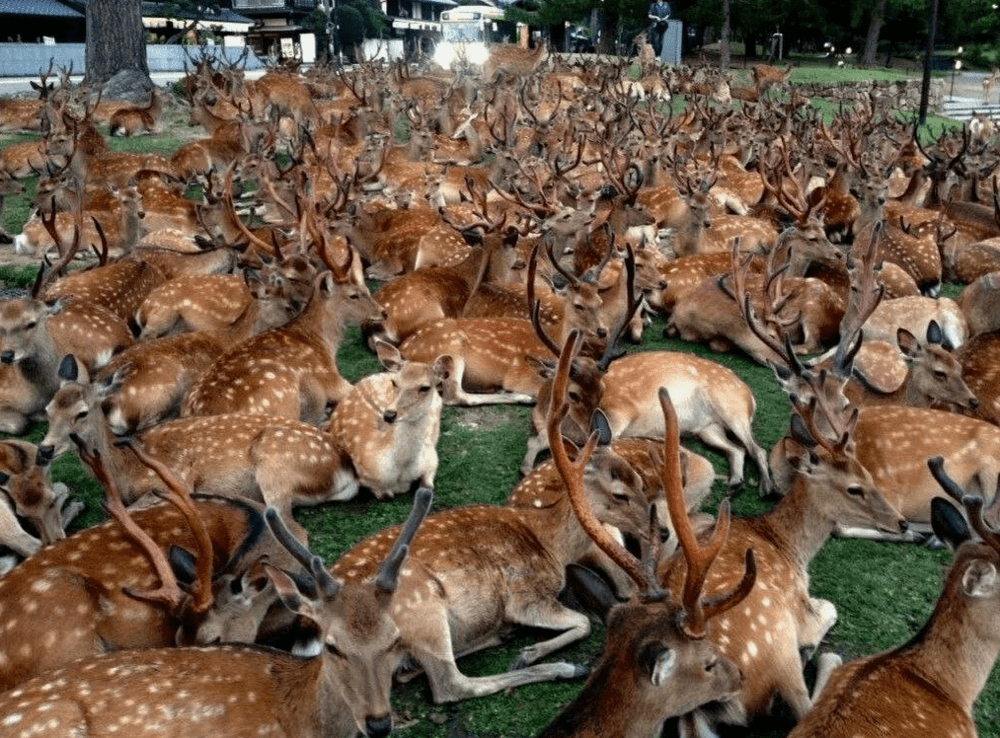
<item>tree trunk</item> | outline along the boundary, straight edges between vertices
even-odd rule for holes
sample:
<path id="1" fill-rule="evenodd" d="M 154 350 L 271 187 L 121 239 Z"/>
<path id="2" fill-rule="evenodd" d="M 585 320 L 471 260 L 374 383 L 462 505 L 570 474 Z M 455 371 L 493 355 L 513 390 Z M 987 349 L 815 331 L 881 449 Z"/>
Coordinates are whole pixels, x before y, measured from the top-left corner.
<path id="1" fill-rule="evenodd" d="M 89 84 L 103 84 L 120 71 L 131 70 L 140 73 L 151 86 L 146 55 L 146 37 L 141 18 L 142 0 L 89 0 L 86 5 L 86 71 L 85 82 Z"/>
<path id="2" fill-rule="evenodd" d="M 878 45 L 881 28 L 884 20 L 887 0 L 877 0 L 873 9 L 868 30 L 865 47 L 861 60 L 861 67 L 871 67 L 875 65 Z"/>
<path id="3" fill-rule="evenodd" d="M 731 4 L 730 0 L 723 0 L 723 22 L 720 34 L 720 66 L 723 71 L 728 70 L 730 65 L 731 49 L 731 29 Z"/>
<path id="4" fill-rule="evenodd" d="M 609 10 L 602 10 L 599 17 L 601 26 L 600 41 L 597 49 L 600 54 L 613 54 L 615 51 L 615 43 L 617 28 L 617 15 Z"/>

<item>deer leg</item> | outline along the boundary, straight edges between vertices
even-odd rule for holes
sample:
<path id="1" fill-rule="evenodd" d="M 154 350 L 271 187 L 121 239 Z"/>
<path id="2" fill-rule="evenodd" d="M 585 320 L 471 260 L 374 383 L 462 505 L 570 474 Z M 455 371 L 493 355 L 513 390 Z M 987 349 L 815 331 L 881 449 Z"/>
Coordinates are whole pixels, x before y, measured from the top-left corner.
<path id="1" fill-rule="evenodd" d="M 815 704 L 836 668 L 842 665 L 843 659 L 837 654 L 829 652 L 820 654 L 817 665 L 817 674 L 812 695 L 812 702 Z"/>
<path id="2" fill-rule="evenodd" d="M 410 642 L 409 650 L 426 672 L 431 689 L 433 701 L 438 704 L 491 694 L 525 684 L 558 679 L 577 678 L 585 675 L 587 671 L 583 667 L 561 662 L 532 665 L 518 670 L 490 676 L 469 677 L 461 673 L 455 662 L 452 643 L 445 612 L 441 612 L 438 617 L 421 617 L 422 636 L 419 644 Z"/>
<path id="3" fill-rule="evenodd" d="M 527 451 L 520 467 L 520 472 L 522 476 L 526 476 L 533 469 L 538 455 L 543 451 L 549 448 L 547 434 L 543 433 L 538 433 L 528 439 L 527 446 Z"/>
<path id="4" fill-rule="evenodd" d="M 454 371 L 444 382 L 443 400 L 446 405 L 471 406 L 477 406 L 487 404 L 531 404 L 535 403 L 535 398 L 528 395 L 510 392 L 488 393 L 469 393 L 461 386 L 465 371 L 465 359 L 459 354 L 454 354 Z"/>
<path id="5" fill-rule="evenodd" d="M 678 734 L 679 738 L 718 738 L 718 734 L 710 723 L 705 715 L 700 711 L 695 711 L 682 716 L 679 721 L 678 728 Z"/>
<path id="6" fill-rule="evenodd" d="M 800 654 L 806 654 L 807 659 L 811 657 L 830 628 L 836 623 L 838 616 L 836 608 L 831 602 L 821 599 L 810 598 L 805 622 L 801 623 L 798 638 Z"/>
<path id="7" fill-rule="evenodd" d="M 553 598 L 542 602 L 533 602 L 512 611 L 508 609 L 507 616 L 508 620 L 514 623 L 554 630 L 564 631 L 553 638 L 523 648 L 518 656 L 510 665 L 511 670 L 521 669 L 571 643 L 586 637 L 590 631 L 590 621 L 588 617 L 566 607 Z"/>
<path id="8" fill-rule="evenodd" d="M 737 489 L 743 486 L 745 482 L 743 473 L 744 469 L 745 453 L 743 449 L 730 441 L 720 426 L 710 426 L 696 432 L 697 437 L 708 445 L 721 450 L 727 455 L 729 466 L 728 486 L 730 490 Z"/>

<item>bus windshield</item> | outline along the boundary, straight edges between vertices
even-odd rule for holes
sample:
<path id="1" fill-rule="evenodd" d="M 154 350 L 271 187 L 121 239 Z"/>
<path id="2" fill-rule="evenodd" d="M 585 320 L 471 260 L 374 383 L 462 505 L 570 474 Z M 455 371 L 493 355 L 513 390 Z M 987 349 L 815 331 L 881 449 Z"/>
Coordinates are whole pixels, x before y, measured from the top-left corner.
<path id="1" fill-rule="evenodd" d="M 484 41 L 482 25 L 481 21 L 465 21 L 463 22 L 442 22 L 442 32 L 444 41 L 455 44 L 460 44 Z"/>

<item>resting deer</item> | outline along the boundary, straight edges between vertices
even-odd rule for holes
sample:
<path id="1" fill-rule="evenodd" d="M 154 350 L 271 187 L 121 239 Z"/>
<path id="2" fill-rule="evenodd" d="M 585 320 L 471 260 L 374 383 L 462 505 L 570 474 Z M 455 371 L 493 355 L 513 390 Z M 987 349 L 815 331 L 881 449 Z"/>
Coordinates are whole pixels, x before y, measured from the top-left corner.
<path id="1" fill-rule="evenodd" d="M 111 116 L 109 124 L 109 132 L 111 136 L 133 136 L 143 134 L 155 134 L 161 131 L 163 112 L 163 95 L 158 88 L 153 87 L 150 92 L 150 102 L 144 106 L 129 107 L 116 110 Z"/>
<path id="2" fill-rule="evenodd" d="M 192 416 L 239 412 L 261 413 L 304 420 L 317 426 L 326 419 L 328 411 L 350 390 L 350 383 L 341 376 L 336 364 L 336 352 L 343 338 L 345 326 L 384 318 L 384 312 L 371 296 L 366 285 L 355 283 L 347 272 L 333 264 L 335 271 L 323 273 L 315 279 L 311 296 L 303 311 L 285 325 L 262 333 L 232 347 L 209 368 L 185 399 L 181 415 Z"/>
<path id="3" fill-rule="evenodd" d="M 558 649 L 588 635 L 591 626 L 587 617 L 564 606 L 557 597 L 565 584 L 565 566 L 593 554 L 594 544 L 575 516 L 566 492 L 552 494 L 543 505 L 521 508 L 475 505 L 446 509 L 430 517 L 412 543 L 412 566 L 405 568 L 400 578 L 400 594 L 406 603 L 396 613 L 403 648 L 427 675 L 434 701 L 440 703 L 480 696 L 522 684 L 583 676 L 583 669 L 570 663 L 535 663 Z M 586 485 L 586 494 L 600 522 L 618 529 L 624 538 L 636 541 L 644 551 L 650 550 L 649 505 L 643 493 L 621 480 L 588 474 L 595 483 Z M 513 625 L 538 627 L 559 632 L 549 639 L 524 647 L 508 673 L 476 677 L 463 675 L 455 659 L 500 642 L 501 632 Z M 359 543 L 334 564 L 333 573 L 349 579 L 370 576 L 373 560 L 386 550 L 395 531 L 391 528 Z"/>
<path id="4" fill-rule="evenodd" d="M 84 301 L 58 300 L 48 303 L 32 298 L 25 297 L 0 301 L 0 339 L 3 345 L 0 360 L 7 367 L 0 375 L 4 389 L 0 394 L 4 401 L 0 415 L 5 422 L 4 431 L 23 434 L 29 420 L 42 410 L 58 388 L 58 367 L 62 356 L 69 352 L 77 353 L 89 368 L 104 366 L 114 354 L 132 343 L 132 337 L 125 322 L 106 309 Z"/>
<path id="5" fill-rule="evenodd" d="M 860 734 L 889 734 L 903 738 L 916 738 L 936 734 L 967 738 L 978 736 L 972 712 L 973 704 L 985 685 L 1000 651 L 1000 534 L 983 520 L 983 498 L 965 495 L 965 490 L 939 470 L 942 487 L 961 501 L 972 530 L 959 508 L 942 496 L 932 500 L 932 522 L 935 535 L 955 551 L 954 560 L 944 582 L 942 593 L 928 622 L 911 641 L 887 652 L 849 662 L 833 672 L 811 711 L 790 734 L 788 738 L 844 738 Z"/>
<path id="6" fill-rule="evenodd" d="M 408 545 L 430 503 L 430 494 L 421 494 L 397 543 L 372 577 L 346 582 L 337 581 L 323 569 L 322 560 L 295 540 L 273 510 L 264 515 L 275 536 L 308 572 L 295 578 L 270 564 L 265 567 L 282 602 L 293 612 L 310 620 L 320 647 L 308 658 L 261 647 L 231 645 L 194 649 L 136 650 L 88 658 L 38 677 L 0 697 L 0 714 L 4 714 L 5 728 L 23 726 L 41 736 L 98 736 L 136 719 L 136 709 L 149 709 L 151 716 L 138 719 L 157 735 L 175 735 L 178 724 L 195 725 L 202 735 L 245 735 L 264 733 L 287 737 L 321 736 L 350 738 L 360 732 L 372 738 L 383 738 L 391 733 L 393 721 L 389 701 L 391 678 L 400 656 L 399 630 L 391 617 L 401 570 L 406 563 Z M 166 714 L 171 719 L 157 725 L 154 716 Z"/>
<path id="7" fill-rule="evenodd" d="M 22 557 L 27 557 L 37 552 L 43 546 L 65 538 L 65 528 L 85 506 L 77 500 L 68 505 L 69 491 L 64 483 L 51 483 L 51 468 L 47 461 L 37 458 L 37 446 L 26 441 L 9 439 L 0 442 L 0 545 L 9 548 Z M 22 527 L 22 520 L 30 523 L 32 533 Z"/>
<path id="8" fill-rule="evenodd" d="M 291 514 L 292 506 L 350 499 L 358 493 L 358 482 L 349 458 L 329 434 L 299 420 L 260 414 L 237 413 L 180 419 L 156 425 L 139 436 L 146 450 L 172 467 L 181 479 L 205 492 L 256 499 L 279 509 L 290 525 L 296 524 Z M 161 487 L 159 477 L 127 451 L 118 448 L 103 410 L 106 400 L 118 390 L 121 379 L 114 377 L 103 385 L 93 384 L 71 354 L 66 357 L 59 371 L 64 383 L 47 407 L 49 430 L 38 447 L 41 457 L 52 459 L 71 449 L 70 441 L 76 439 L 89 451 L 99 453 L 117 482 L 128 504 Z"/>
<path id="9" fill-rule="evenodd" d="M 446 356 L 439 357 L 432 365 L 406 361 L 395 347 L 376 340 L 376 350 L 380 361 L 387 371 L 370 375 L 356 383 L 336 407 L 328 425 L 328 431 L 349 456 L 361 486 L 368 489 L 380 500 L 409 491 L 414 481 L 425 487 L 432 487 L 438 464 L 436 446 L 440 432 L 442 384 L 451 371 L 452 359 Z"/>
<path id="10" fill-rule="evenodd" d="M 707 545 L 699 544 L 687 518 L 687 506 L 681 489 L 678 423 L 666 391 L 659 394 L 667 430 L 664 446 L 665 460 L 662 477 L 671 514 L 689 569 L 681 589 L 664 591 L 646 566 L 608 535 L 589 506 L 584 487 L 584 472 L 595 444 L 591 440 L 575 462 L 568 460 L 559 429 L 568 407 L 565 400 L 570 359 L 579 343 L 570 339 L 560 359 L 548 425 L 553 457 L 583 527 L 601 549 L 628 573 L 640 591 L 628 603 L 616 604 L 607 614 L 608 638 L 602 653 L 578 697 L 539 735 L 545 738 L 569 737 L 634 738 L 660 734 L 665 719 L 690 712 L 709 702 L 724 702 L 737 697 L 744 678 L 738 665 L 723 656 L 707 636 L 708 624 L 739 605 L 753 589 L 756 571 L 753 551 L 746 550 L 745 571 L 739 582 L 721 597 L 705 599 L 705 584 L 711 568 L 725 542 L 729 524 L 729 503 L 724 501 L 717 524 Z M 605 585 L 597 588 L 597 595 L 606 603 L 615 601 Z"/>
<path id="11" fill-rule="evenodd" d="M 285 567 L 293 561 L 267 530 L 262 517 L 262 508 L 254 503 L 204 495 L 194 495 L 163 465 L 137 448 L 138 459 L 157 471 L 173 504 L 160 501 L 142 510 L 124 511 L 116 485 L 101 454 L 83 454 L 106 488 L 108 505 L 114 519 L 53 543 L 30 557 L 0 581 L 5 606 L 0 616 L 0 626 L 12 637 L 0 647 L 0 691 L 6 691 L 31 678 L 81 658 L 118 650 L 197 643 L 216 638 L 254 640 L 260 621 L 259 614 L 228 616 L 223 629 L 214 624 L 228 606 L 229 581 L 241 578 L 261 558 Z M 145 596 L 159 578 L 161 586 L 154 597 Z M 60 647 L 52 649 L 50 641 L 57 633 Z"/>
<path id="12" fill-rule="evenodd" d="M 789 448 L 794 475 L 789 493 L 769 512 L 755 517 L 734 519 L 727 539 L 705 587 L 708 594 L 730 585 L 743 563 L 745 549 L 753 548 L 757 562 L 757 581 L 743 606 L 708 624 L 708 636 L 724 655 L 742 668 L 745 680 L 739 697 L 700 715 L 689 716 L 686 721 L 745 725 L 752 719 L 769 711 L 775 696 L 781 696 L 799 720 L 807 714 L 812 704 L 802 673 L 801 651 L 813 652 L 838 616 L 832 603 L 810 597 L 807 565 L 838 525 L 871 525 L 896 534 L 906 529 L 906 522 L 885 498 L 860 460 L 861 441 L 855 442 L 857 415 L 833 411 L 814 400 L 805 405 L 799 404 L 793 419 Z M 678 587 L 685 568 L 677 556 L 660 566 L 661 581 L 671 589 Z"/>

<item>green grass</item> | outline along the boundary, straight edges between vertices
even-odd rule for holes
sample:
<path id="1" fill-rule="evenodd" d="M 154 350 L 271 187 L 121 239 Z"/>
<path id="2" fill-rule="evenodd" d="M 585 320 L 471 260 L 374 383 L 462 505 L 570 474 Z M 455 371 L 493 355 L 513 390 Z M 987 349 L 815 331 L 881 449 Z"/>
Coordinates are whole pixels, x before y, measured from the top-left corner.
<path id="1" fill-rule="evenodd" d="M 937 598 L 950 554 L 918 547 L 832 539 L 811 564 L 812 595 L 833 600 L 841 614 L 823 647 L 853 658 L 889 648 L 910 638 L 925 622 Z M 470 409 L 446 408 L 443 417 L 434 509 L 472 503 L 501 504 L 515 483 L 530 428 L 530 409 L 521 407 L 491 407 Z M 464 736 L 518 738 L 538 733 L 579 690 L 580 681 L 525 686 L 504 694 L 443 706 L 433 705 L 424 678 L 394 688 L 393 703 L 399 719 L 397 734 L 405 738 L 436 738 Z M 377 502 L 370 497 L 298 510 L 296 516 L 310 532 L 312 548 L 329 563 L 366 536 L 405 519 L 411 503 L 409 495 L 393 501 Z M 716 355 L 701 347 L 662 338 L 662 323 L 648 330 L 646 344 L 633 350 L 665 349 L 691 351 L 717 360 L 735 370 L 754 391 L 758 404 L 754 435 L 768 449 L 785 433 L 791 410 L 771 371 L 737 355 Z M 52 476 L 68 485 L 88 506 L 77 525 L 90 526 L 104 518 L 99 506 L 101 490 L 82 469 L 74 455 L 57 460 Z M 523 645 L 538 639 L 538 634 L 520 631 L 505 646 L 461 660 L 461 668 L 468 674 L 487 674 L 505 670 Z M 343 373 L 352 382 L 380 368 L 356 329 L 349 331 L 337 359 Z M 984 738 L 1000 738 L 1000 680 L 994 675 L 976 706 L 979 731 Z M 592 636 L 558 654 L 557 658 L 588 664 L 596 658 L 603 641 L 603 628 L 595 622 Z M 169 153 L 184 136 L 112 141 L 112 147 Z M 797 68 L 792 81 L 826 82 L 832 78 L 846 80 L 858 70 Z M 789 728 L 789 720 L 780 715 L 732 735 L 784 736 Z M 22 198 L 9 198 L 3 224 L 16 233 L 28 213 Z M 737 514 L 758 514 L 767 508 L 752 488 L 733 501 Z M 2 268 L 0 278 L 8 285 L 28 286 L 34 281 L 35 268 Z M 721 475 L 706 509 L 711 511 L 725 493 Z M 726 472 L 725 458 L 709 452 L 719 476 Z M 751 487 L 757 483 L 756 469 L 748 463 L 747 474 Z M 45 429 L 39 424 L 29 435 L 37 443 Z M 954 297 L 960 289 L 951 285 L 946 293 Z M 0 146 L 14 139 L 0 138 Z"/>

